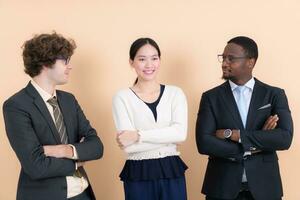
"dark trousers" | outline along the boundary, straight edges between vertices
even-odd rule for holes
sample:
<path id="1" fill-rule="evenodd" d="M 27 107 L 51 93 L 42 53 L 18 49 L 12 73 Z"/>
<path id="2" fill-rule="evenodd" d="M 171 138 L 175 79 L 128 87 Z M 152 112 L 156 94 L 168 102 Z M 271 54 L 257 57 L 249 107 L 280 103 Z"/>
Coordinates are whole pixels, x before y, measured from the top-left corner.
<path id="1" fill-rule="evenodd" d="M 183 178 L 166 179 L 162 179 L 146 181 L 124 181 L 125 199 L 126 200 L 187 200 L 186 187 L 185 177 L 181 177 Z"/>
<path id="2" fill-rule="evenodd" d="M 214 198 L 206 196 L 206 200 L 255 200 L 251 194 L 251 192 L 249 191 L 241 191 L 238 196 L 237 198 L 233 199 L 224 199 Z"/>
<path id="3" fill-rule="evenodd" d="M 207 196 L 206 195 L 206 200 L 255 200 L 250 191 L 249 190 L 248 184 L 246 183 L 242 183 L 241 190 L 238 195 L 235 199 L 225 199 L 215 198 Z M 277 199 L 275 200 L 281 200 L 281 198 Z"/>
<path id="4" fill-rule="evenodd" d="M 92 200 L 91 196 L 88 190 L 88 187 L 85 191 L 78 195 L 74 197 L 67 199 L 70 200 Z"/>

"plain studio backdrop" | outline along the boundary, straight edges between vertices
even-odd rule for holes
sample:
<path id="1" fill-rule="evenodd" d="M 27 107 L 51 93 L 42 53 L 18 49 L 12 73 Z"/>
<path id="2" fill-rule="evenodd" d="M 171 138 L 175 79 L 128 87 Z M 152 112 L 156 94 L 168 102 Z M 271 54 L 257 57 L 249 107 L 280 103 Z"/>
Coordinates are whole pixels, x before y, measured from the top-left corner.
<path id="1" fill-rule="evenodd" d="M 300 146 L 299 138 L 300 102 L 299 82 L 300 66 L 300 27 L 300 1 L 296 0 L 256 0 L 248 1 L 230 0 L 226 1 L 208 0 L 154 0 L 150 1 L 140 0 L 97 0 L 42 0 L 0 0 L 0 75 L 0 106 L 0 200 L 15 200 L 20 165 L 6 137 L 1 105 L 10 96 L 25 86 L 30 79 L 23 71 L 22 51 L 20 46 L 35 34 L 55 31 L 75 40 L 78 46 L 71 60 L 73 67 L 69 83 L 59 88 L 74 93 L 91 123 L 95 127 L 105 146 L 104 157 L 100 160 L 87 163 L 86 168 L 98 199 L 111 200 L 124 200 L 123 187 L 118 177 L 125 160 L 124 154 L 118 147 L 115 141 L 115 130 L 112 117 L 112 97 L 119 89 L 131 86 L 137 76 L 128 64 L 130 44 L 139 37 L 152 37 L 159 45 L 162 52 L 159 79 L 160 83 L 177 85 L 183 89 L 188 99 L 189 118 L 188 139 L 179 147 L 183 159 L 189 167 L 186 173 L 189 200 L 204 200 L 201 189 L 208 156 L 198 154 L 195 142 L 195 125 L 201 93 L 222 83 L 221 76 L 221 65 L 217 60 L 217 54 L 222 53 L 227 41 L 233 37 L 243 35 L 251 37 L 258 43 L 259 56 L 253 75 L 262 81 L 285 89 L 294 121 L 294 139 L 289 151 L 279 152 L 280 167 L 284 190 L 284 200 L 300 200 L 299 184 Z"/>

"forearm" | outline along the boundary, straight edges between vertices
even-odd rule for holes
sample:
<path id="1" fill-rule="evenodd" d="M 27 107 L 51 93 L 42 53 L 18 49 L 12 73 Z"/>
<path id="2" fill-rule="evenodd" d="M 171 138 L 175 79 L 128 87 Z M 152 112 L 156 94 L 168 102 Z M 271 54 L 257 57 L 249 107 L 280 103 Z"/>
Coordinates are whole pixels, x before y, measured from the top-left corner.
<path id="1" fill-rule="evenodd" d="M 200 154 L 203 154 L 211 156 L 227 158 L 234 158 L 239 159 L 243 156 L 243 151 L 242 146 L 238 143 L 227 140 L 224 140 L 220 139 L 213 135 L 205 134 L 198 133 L 196 137 L 197 147 Z"/>
<path id="2" fill-rule="evenodd" d="M 241 133 L 241 139 L 244 150 L 247 151 L 255 149 L 266 151 L 286 150 L 290 147 L 292 140 L 292 134 L 290 131 L 281 129 L 279 128 L 275 128 L 277 129 L 269 130 L 260 130 L 252 131 L 242 130 Z"/>
<path id="3" fill-rule="evenodd" d="M 33 179 L 41 179 L 57 177 L 64 176 L 70 176 L 74 173 L 75 169 L 75 163 L 73 160 L 61 158 L 50 157 L 46 157 L 41 147 L 39 147 L 34 150 L 27 156 L 22 152 L 16 151 L 17 156 L 20 161 L 21 165 L 25 172 L 26 173 Z"/>
<path id="4" fill-rule="evenodd" d="M 64 158 L 69 159 L 73 159 L 74 155 L 74 150 L 71 145 L 65 144 L 61 144 L 59 145 L 47 145 L 43 146 L 44 152 L 44 154 L 48 157 Z"/>
<path id="5" fill-rule="evenodd" d="M 168 127 L 158 129 L 144 130 L 139 130 L 138 132 L 140 135 L 140 141 L 145 142 L 161 144 L 172 143 L 179 143 L 185 141 L 187 135 L 186 130 L 182 125 L 175 124 Z"/>
<path id="6" fill-rule="evenodd" d="M 100 159 L 103 155 L 103 145 L 100 139 L 97 135 L 90 135 L 90 136 L 85 138 L 83 142 L 72 144 L 75 146 L 78 156 L 78 160 L 82 161 L 86 161 Z"/>

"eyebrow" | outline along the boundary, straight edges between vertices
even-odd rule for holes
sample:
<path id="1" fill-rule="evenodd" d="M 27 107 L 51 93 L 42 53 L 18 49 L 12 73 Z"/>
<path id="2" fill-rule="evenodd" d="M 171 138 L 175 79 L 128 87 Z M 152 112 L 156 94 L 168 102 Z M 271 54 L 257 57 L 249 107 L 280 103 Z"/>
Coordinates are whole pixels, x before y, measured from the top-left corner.
<path id="1" fill-rule="evenodd" d="M 158 54 L 153 55 L 149 56 L 150 57 L 159 57 Z M 139 55 L 136 57 L 148 57 L 144 55 L 143 55 Z"/>

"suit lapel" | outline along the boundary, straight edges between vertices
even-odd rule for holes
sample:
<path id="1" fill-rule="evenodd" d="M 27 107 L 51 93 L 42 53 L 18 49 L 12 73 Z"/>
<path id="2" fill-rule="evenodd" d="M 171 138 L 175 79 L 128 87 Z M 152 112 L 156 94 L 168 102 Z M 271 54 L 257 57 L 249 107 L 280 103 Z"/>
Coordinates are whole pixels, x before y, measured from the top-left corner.
<path id="1" fill-rule="evenodd" d="M 68 141 L 75 141 L 75 138 L 72 137 L 75 135 L 71 134 L 73 132 L 71 119 L 72 119 L 70 107 L 69 102 L 66 101 L 66 100 L 60 91 L 57 91 L 57 98 L 61 112 L 62 112 L 63 117 L 66 128 L 66 130 L 68 137 Z"/>
<path id="2" fill-rule="evenodd" d="M 60 138 L 55 125 L 47 107 L 46 106 L 46 105 L 42 98 L 36 90 L 32 85 L 30 81 L 26 87 L 27 92 L 33 97 L 35 106 L 36 106 L 47 123 L 57 143 L 61 143 Z"/>
<path id="3" fill-rule="evenodd" d="M 222 87 L 220 88 L 224 91 L 220 92 L 223 99 L 224 104 L 225 102 L 226 107 L 231 114 L 233 118 L 236 125 L 236 127 L 240 127 L 240 129 L 244 129 L 242 120 L 241 119 L 238 108 L 233 95 L 230 85 L 228 81 L 225 82 L 225 83 L 221 85 Z"/>
<path id="4" fill-rule="evenodd" d="M 257 111 L 259 107 L 259 106 L 263 105 L 266 93 L 267 93 L 264 87 L 262 87 L 262 83 L 256 79 L 255 78 L 255 83 L 249 107 L 247 118 L 246 129 L 247 129 L 251 128 L 256 118 Z"/>

